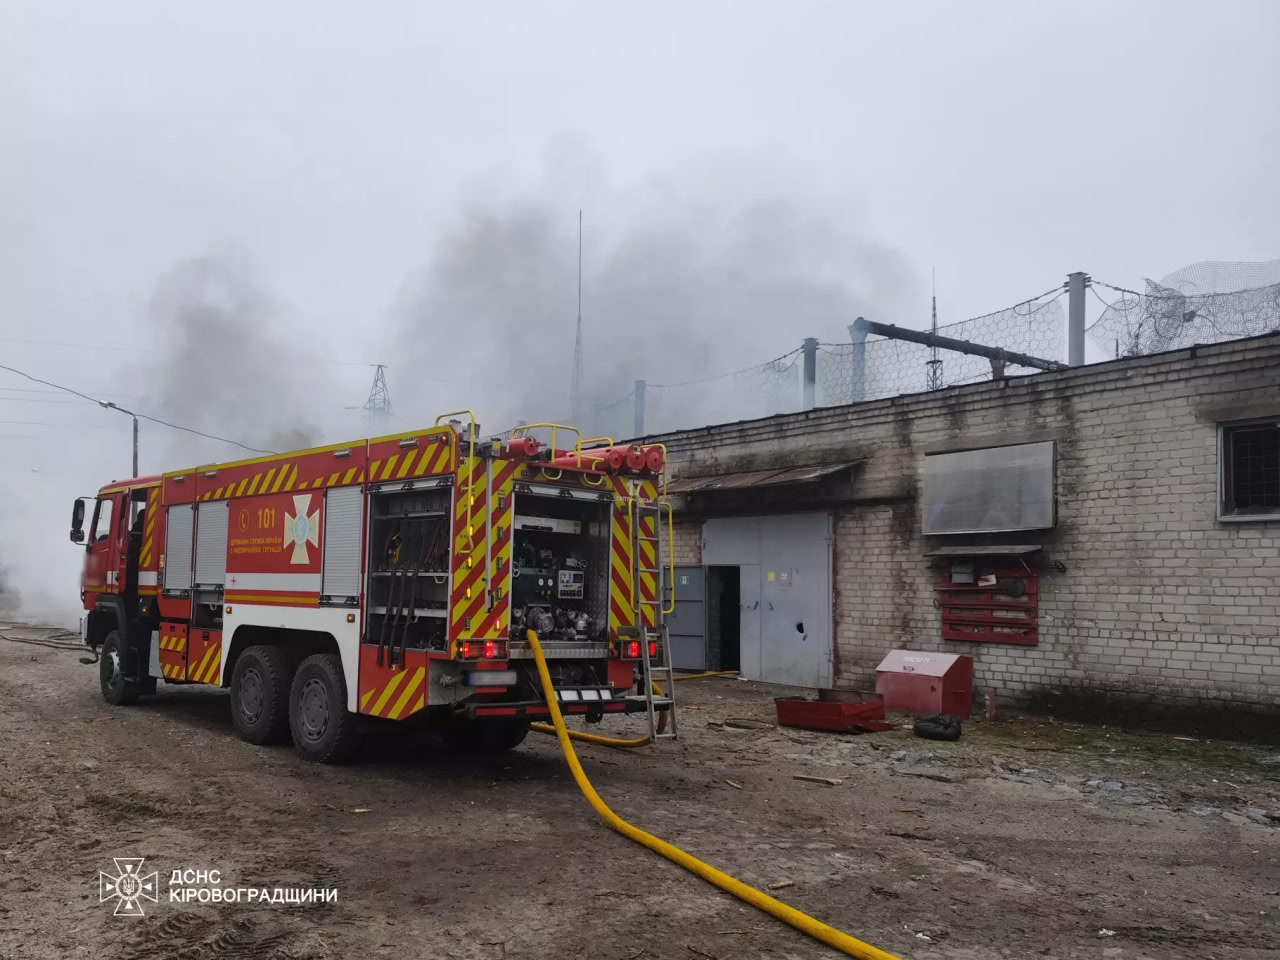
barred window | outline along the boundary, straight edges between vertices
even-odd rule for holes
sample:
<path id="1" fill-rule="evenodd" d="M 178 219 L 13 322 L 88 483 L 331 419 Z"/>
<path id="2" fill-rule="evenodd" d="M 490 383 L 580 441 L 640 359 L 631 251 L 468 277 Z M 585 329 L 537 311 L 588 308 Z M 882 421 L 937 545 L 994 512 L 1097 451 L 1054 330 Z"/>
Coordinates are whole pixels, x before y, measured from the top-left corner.
<path id="1" fill-rule="evenodd" d="M 1220 518 L 1230 520 L 1280 518 L 1280 422 L 1254 422 L 1220 427 Z"/>

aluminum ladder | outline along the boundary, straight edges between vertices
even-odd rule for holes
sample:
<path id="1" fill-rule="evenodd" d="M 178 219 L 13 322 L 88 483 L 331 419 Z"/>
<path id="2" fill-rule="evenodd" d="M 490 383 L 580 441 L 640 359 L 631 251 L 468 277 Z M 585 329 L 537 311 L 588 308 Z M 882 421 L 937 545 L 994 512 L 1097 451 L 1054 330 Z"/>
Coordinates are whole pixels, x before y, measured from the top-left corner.
<path id="1" fill-rule="evenodd" d="M 665 505 L 658 501 L 642 501 L 637 498 L 632 501 L 634 505 L 631 528 L 633 566 L 632 575 L 632 589 L 643 668 L 642 684 L 651 741 L 677 738 L 677 725 L 674 692 L 675 671 L 671 664 L 668 630 L 664 621 L 665 569 L 661 559 L 659 534 Z M 654 583 L 654 597 L 645 600 L 640 589 L 642 573 L 652 575 Z M 665 730 L 659 733 L 658 724 L 660 712 L 657 707 L 666 705 L 668 718 Z M 653 553 L 653 567 L 645 566 L 642 545 L 651 545 Z M 642 533 L 644 519 L 652 519 L 653 536 Z M 657 641 L 659 652 L 656 658 L 650 656 L 650 643 Z M 655 627 L 647 626 L 645 612 L 650 610 Z M 662 693 L 655 693 L 654 682 L 660 685 Z"/>

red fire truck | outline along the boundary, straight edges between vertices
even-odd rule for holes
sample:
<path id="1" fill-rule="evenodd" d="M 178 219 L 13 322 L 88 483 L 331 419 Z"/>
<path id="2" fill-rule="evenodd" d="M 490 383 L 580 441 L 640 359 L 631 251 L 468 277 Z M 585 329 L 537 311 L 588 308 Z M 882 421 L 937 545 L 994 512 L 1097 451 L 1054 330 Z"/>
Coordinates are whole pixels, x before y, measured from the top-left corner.
<path id="1" fill-rule="evenodd" d="M 349 759 L 364 735 L 390 722 L 430 724 L 457 746 L 477 750 L 508 750 L 523 741 L 531 720 L 549 715 L 525 632 L 538 631 L 562 710 L 595 721 L 611 713 L 645 712 L 657 738 L 656 716 L 673 708 L 671 696 L 655 696 L 652 680 L 671 677 L 661 625 L 670 557 L 659 558 L 659 529 L 672 515 L 662 496 L 666 452 L 660 447 L 583 440 L 573 427 L 533 424 L 500 438 L 481 439 L 472 413 L 444 414 L 431 429 L 115 482 L 73 505 L 71 539 L 86 549 L 82 581 L 85 641 L 98 658 L 102 696 L 113 705 L 129 704 L 164 684 L 229 687 L 232 723 L 244 739 L 259 744 L 290 738 L 303 758 L 326 763 Z"/>

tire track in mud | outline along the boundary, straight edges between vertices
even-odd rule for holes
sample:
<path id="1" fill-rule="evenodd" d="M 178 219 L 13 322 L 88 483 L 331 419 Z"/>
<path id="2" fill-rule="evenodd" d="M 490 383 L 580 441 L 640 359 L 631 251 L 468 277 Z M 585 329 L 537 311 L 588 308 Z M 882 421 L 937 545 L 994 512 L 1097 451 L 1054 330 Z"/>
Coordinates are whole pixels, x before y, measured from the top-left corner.
<path id="1" fill-rule="evenodd" d="M 159 923 L 141 925 L 128 939 L 125 955 L 142 960 L 306 960 L 328 954 L 304 942 L 309 937 L 306 931 L 295 932 L 285 929 L 273 918 L 260 918 L 255 916 L 217 917 L 210 918 L 201 914 L 185 912 L 168 917 Z"/>

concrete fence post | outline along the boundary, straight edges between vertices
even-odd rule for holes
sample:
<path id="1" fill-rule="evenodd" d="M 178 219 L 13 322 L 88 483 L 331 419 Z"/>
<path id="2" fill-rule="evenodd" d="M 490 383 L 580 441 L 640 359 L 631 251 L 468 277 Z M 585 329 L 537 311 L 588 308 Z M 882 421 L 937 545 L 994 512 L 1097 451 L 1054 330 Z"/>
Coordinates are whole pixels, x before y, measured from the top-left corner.
<path id="1" fill-rule="evenodd" d="M 638 378 L 634 383 L 633 397 L 634 409 L 634 417 L 633 428 L 635 438 L 645 435 L 645 413 L 647 380 Z"/>
<path id="2" fill-rule="evenodd" d="M 802 345 L 803 357 L 803 376 L 802 409 L 806 411 L 814 409 L 816 405 L 816 358 L 818 343 L 817 338 L 805 338 Z"/>

